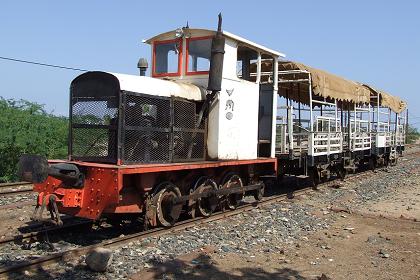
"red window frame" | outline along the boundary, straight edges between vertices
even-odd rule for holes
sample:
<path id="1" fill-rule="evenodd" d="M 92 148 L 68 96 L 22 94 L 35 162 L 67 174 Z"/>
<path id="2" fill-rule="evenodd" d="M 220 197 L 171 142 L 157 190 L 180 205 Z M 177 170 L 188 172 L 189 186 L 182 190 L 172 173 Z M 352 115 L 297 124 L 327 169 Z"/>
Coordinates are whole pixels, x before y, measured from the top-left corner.
<path id="1" fill-rule="evenodd" d="M 189 60 L 189 42 L 191 41 L 209 39 L 214 37 L 212 36 L 204 36 L 200 37 L 188 38 L 186 40 L 186 56 L 185 71 L 186 75 L 198 75 L 209 74 L 209 71 L 193 71 L 189 72 L 188 70 Z"/>
<path id="2" fill-rule="evenodd" d="M 179 38 L 175 39 L 165 40 L 159 41 L 155 41 L 153 44 L 153 52 L 152 73 L 152 77 L 160 77 L 175 76 L 179 76 L 181 75 L 182 65 L 183 47 L 183 43 L 182 38 Z M 179 42 L 179 48 L 180 48 L 178 56 L 178 67 L 177 72 L 163 73 L 156 73 L 156 46 L 162 44 L 170 43 L 174 43 L 175 42 Z"/>

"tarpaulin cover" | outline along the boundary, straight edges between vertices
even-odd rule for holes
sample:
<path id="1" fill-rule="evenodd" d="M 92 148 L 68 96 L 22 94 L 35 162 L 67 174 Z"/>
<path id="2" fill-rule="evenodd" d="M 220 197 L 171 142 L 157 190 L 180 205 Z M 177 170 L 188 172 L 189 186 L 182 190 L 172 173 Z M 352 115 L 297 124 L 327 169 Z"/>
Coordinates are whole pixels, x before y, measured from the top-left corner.
<path id="1" fill-rule="evenodd" d="M 380 95 L 380 105 L 387 107 L 397 113 L 402 112 L 406 107 L 406 103 L 399 98 L 391 95 L 383 91 L 377 90 L 368 85 L 348 80 L 321 70 L 297 62 L 287 61 L 278 61 L 279 81 L 279 95 L 286 97 L 298 102 L 309 104 L 308 83 L 293 83 L 293 81 L 298 81 L 303 79 L 307 79 L 307 74 L 298 71 L 305 71 L 311 73 L 311 85 L 313 94 L 322 97 L 332 100 L 346 101 L 358 104 L 361 103 L 369 104 L 371 95 Z M 272 68 L 272 63 L 270 60 L 262 61 L 261 68 L 262 72 L 270 72 Z M 256 72 L 256 63 L 251 66 L 251 72 Z M 293 73 L 283 73 L 280 71 L 292 71 Z M 295 72 L 292 70 L 299 70 Z M 291 81 L 290 83 L 286 81 Z"/>
<path id="2" fill-rule="evenodd" d="M 337 76 L 321 70 L 310 67 L 300 63 L 288 61 L 279 61 L 279 65 L 278 68 L 280 77 L 279 82 L 283 79 L 288 79 L 288 75 L 284 75 L 279 71 L 298 70 L 303 70 L 311 73 L 311 81 L 313 94 L 323 97 L 336 100 L 357 103 L 368 103 L 370 100 L 370 90 L 362 85 L 357 83 Z M 299 95 L 303 97 L 302 94 Z"/>
<path id="3" fill-rule="evenodd" d="M 375 89 L 369 85 L 364 84 L 365 87 L 369 88 L 373 95 L 379 95 L 380 97 L 380 105 L 386 107 L 390 108 L 393 111 L 397 113 L 401 113 L 406 107 L 407 104 L 398 97 L 392 95 L 383 91 Z"/>

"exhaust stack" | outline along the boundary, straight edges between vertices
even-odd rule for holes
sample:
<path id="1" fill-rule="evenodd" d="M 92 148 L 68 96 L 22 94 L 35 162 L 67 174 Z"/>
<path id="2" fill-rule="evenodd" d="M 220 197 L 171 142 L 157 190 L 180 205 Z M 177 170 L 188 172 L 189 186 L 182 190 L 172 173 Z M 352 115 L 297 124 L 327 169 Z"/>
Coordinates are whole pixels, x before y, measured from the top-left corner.
<path id="1" fill-rule="evenodd" d="M 211 53 L 209 74 L 208 87 L 207 89 L 212 92 L 213 96 L 217 92 L 221 90 L 222 75 L 223 67 L 224 52 L 225 39 L 222 32 L 222 16 L 219 12 L 218 19 L 218 27 L 216 35 L 213 37 L 212 42 Z"/>

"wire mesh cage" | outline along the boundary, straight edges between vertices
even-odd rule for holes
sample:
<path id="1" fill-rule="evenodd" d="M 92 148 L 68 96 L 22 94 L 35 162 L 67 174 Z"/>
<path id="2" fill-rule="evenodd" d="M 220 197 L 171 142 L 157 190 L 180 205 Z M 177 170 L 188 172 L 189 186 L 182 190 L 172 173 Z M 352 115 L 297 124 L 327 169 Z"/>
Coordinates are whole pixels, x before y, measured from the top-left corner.
<path id="1" fill-rule="evenodd" d="M 197 120 L 196 103 L 181 99 L 152 96 L 136 93 L 128 92 L 124 92 L 124 121 L 122 125 L 122 160 L 123 164 L 147 163 L 162 163 L 203 160 L 205 156 L 205 125 L 201 124 L 197 129 Z"/>
<path id="2" fill-rule="evenodd" d="M 92 72 L 81 76 L 73 81 L 71 90 L 69 154 L 72 160 L 77 160 L 118 164 L 164 163 L 203 160 L 205 156 L 205 121 L 198 121 L 197 103 L 176 97 L 164 97 L 120 90 L 118 83 L 107 74 Z"/>

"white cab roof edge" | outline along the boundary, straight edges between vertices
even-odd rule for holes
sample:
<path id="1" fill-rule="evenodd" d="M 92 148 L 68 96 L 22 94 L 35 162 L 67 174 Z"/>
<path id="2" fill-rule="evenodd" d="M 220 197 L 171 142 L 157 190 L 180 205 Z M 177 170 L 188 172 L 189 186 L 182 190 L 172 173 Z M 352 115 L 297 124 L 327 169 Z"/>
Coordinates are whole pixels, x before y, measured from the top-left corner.
<path id="1" fill-rule="evenodd" d="M 244 43 L 248 45 L 256 48 L 264 52 L 272 54 L 276 56 L 282 57 L 286 57 L 286 55 L 280 52 L 276 51 L 273 50 L 256 43 L 231 33 L 227 31 L 223 31 L 223 33 L 225 36 L 235 40 L 239 42 Z"/>
<path id="2" fill-rule="evenodd" d="M 286 55 L 280 52 L 273 50 L 261 45 L 234 34 L 227 31 L 223 30 L 223 33 L 226 37 L 255 48 L 263 52 L 268 53 L 274 56 L 281 57 L 286 57 Z M 176 29 L 171 31 L 165 32 L 157 35 L 145 40 L 142 40 L 143 43 L 151 44 L 152 42 L 160 37 L 162 37 L 172 34 L 170 33 L 175 33 Z M 217 31 L 206 29 L 197 29 L 191 28 L 190 27 L 189 32 L 193 33 L 198 32 L 206 32 L 215 34 L 216 32 Z"/>

